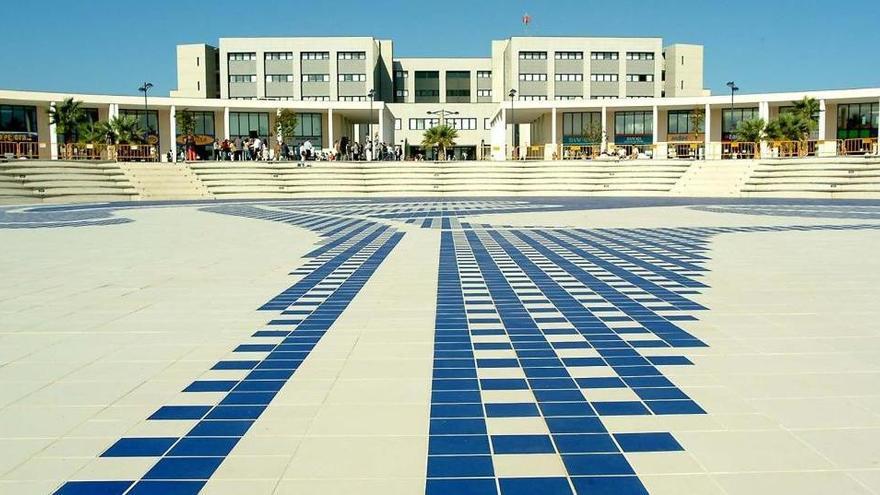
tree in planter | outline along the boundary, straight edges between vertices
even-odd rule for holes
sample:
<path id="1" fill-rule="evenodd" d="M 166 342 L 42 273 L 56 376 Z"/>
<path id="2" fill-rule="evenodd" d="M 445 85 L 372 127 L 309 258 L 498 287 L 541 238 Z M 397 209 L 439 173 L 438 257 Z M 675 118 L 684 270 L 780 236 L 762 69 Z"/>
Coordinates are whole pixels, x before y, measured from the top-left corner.
<path id="1" fill-rule="evenodd" d="M 755 149 L 754 153 L 756 158 L 760 158 L 760 144 L 766 136 L 766 129 L 767 125 L 762 118 L 740 121 L 735 132 L 735 139 L 740 142 L 753 143 Z"/>
<path id="2" fill-rule="evenodd" d="M 582 137 L 584 138 L 586 145 L 591 147 L 591 154 L 593 157 L 598 156 L 599 149 L 601 146 L 603 138 L 603 132 L 601 124 L 594 122 L 582 128 Z"/>
<path id="3" fill-rule="evenodd" d="M 813 132 L 818 129 L 819 122 L 820 104 L 815 98 L 805 96 L 802 100 L 793 102 L 794 108 L 794 114 L 797 115 L 800 121 L 800 134 L 797 140 L 799 143 L 799 152 L 800 156 L 806 156 L 808 152 L 808 142 Z"/>
<path id="4" fill-rule="evenodd" d="M 456 129 L 448 125 L 439 125 L 426 130 L 423 136 L 422 146 L 426 148 L 431 148 L 436 147 L 439 149 L 441 160 L 446 160 L 446 149 L 455 145 L 455 139 L 458 137 Z"/>
<path id="5" fill-rule="evenodd" d="M 190 112 L 184 110 L 175 114 L 175 118 L 178 134 L 184 136 L 184 143 L 186 160 L 191 161 L 195 160 L 195 152 L 194 148 L 195 144 L 195 139 L 196 123 L 195 116 Z"/>
<path id="6" fill-rule="evenodd" d="M 62 135 L 63 144 L 71 144 L 74 136 L 87 120 L 87 116 L 82 106 L 82 102 L 76 101 L 72 98 L 67 98 L 59 104 L 50 107 L 48 111 L 49 123 L 56 126 L 56 131 Z"/>
<path id="7" fill-rule="evenodd" d="M 144 133 L 137 118 L 131 115 L 115 116 L 109 123 L 110 130 L 112 130 L 113 143 L 118 144 L 138 144 L 142 141 L 142 137 Z"/>
<path id="8" fill-rule="evenodd" d="M 298 124 L 298 116 L 292 109 L 280 109 L 276 115 L 276 142 L 280 149 L 283 143 L 288 142 L 294 138 Z M 276 156 L 278 156 L 279 149 L 276 149 Z"/>
<path id="9" fill-rule="evenodd" d="M 700 141 L 700 135 L 704 133 L 705 113 L 704 108 L 694 108 L 689 114 L 689 122 L 694 131 L 692 135 L 688 138 L 693 141 Z"/>

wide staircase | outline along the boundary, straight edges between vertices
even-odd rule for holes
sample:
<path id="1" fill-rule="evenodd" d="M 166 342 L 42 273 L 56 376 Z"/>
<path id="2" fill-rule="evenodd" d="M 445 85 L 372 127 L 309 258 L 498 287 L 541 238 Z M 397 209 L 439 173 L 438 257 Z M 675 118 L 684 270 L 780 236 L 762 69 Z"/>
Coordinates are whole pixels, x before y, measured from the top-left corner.
<path id="1" fill-rule="evenodd" d="M 461 162 L 377 162 L 363 163 L 341 162 L 311 162 L 306 167 L 293 162 L 207 162 L 190 164 L 190 168 L 215 198 L 267 198 L 296 196 L 389 195 L 557 195 L 578 194 L 661 195 L 669 192 L 689 167 L 689 161 L 635 161 L 615 162 L 583 161 Z"/>
<path id="2" fill-rule="evenodd" d="M 809 158 L 794 160 L 763 160 L 755 166 L 742 188 L 743 196 L 756 197 L 764 196 L 799 197 L 848 197 L 852 198 L 867 197 L 877 198 L 880 193 L 880 158 Z"/>
<path id="3" fill-rule="evenodd" d="M 116 163 L 79 162 L 75 161 L 38 161 L 23 160 L 19 161 L 0 162 L 0 204 L 16 204 L 50 202 L 76 202 L 121 201 L 137 199 L 138 193 L 125 174 Z"/>
<path id="4" fill-rule="evenodd" d="M 750 160 L 715 160 L 711 161 L 700 161 L 694 162 L 672 189 L 671 193 L 676 196 L 697 197 L 737 197 L 741 195 L 741 189 L 757 162 Z"/>
<path id="5" fill-rule="evenodd" d="M 141 200 L 182 200 L 211 199 L 213 196 L 194 173 L 184 164 L 158 163 L 120 163 L 119 165 L 137 191 Z"/>

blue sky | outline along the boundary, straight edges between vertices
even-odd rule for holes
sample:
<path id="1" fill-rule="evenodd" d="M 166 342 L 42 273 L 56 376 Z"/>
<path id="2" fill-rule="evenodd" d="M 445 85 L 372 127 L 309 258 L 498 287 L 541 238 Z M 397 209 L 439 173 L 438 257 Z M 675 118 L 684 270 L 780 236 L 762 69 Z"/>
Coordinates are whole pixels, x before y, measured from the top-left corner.
<path id="1" fill-rule="evenodd" d="M 734 2 L 715 0 L 617 0 L 613 2 L 590 0 L 448 0 L 443 2 L 360 0 L 265 0 L 254 2 L 169 0 L 125 1 L 97 0 L 47 0 L 19 4 L 4 17 L 0 58 L 0 88 L 120 94 L 137 94 L 137 86 L 146 79 L 156 84 L 156 95 L 165 95 L 176 86 L 175 44 L 197 42 L 216 44 L 218 37 L 255 36 L 363 35 L 394 39 L 396 56 L 489 56 L 490 40 L 523 34 L 521 15 L 527 11 L 533 18 L 530 35 L 633 36 L 659 36 L 665 43 L 696 43 L 705 45 L 705 85 L 715 93 L 725 93 L 725 82 L 734 78 L 744 93 L 776 91 L 880 86 L 880 0 L 849 0 L 844 3 L 813 0 L 741 0 Z"/>

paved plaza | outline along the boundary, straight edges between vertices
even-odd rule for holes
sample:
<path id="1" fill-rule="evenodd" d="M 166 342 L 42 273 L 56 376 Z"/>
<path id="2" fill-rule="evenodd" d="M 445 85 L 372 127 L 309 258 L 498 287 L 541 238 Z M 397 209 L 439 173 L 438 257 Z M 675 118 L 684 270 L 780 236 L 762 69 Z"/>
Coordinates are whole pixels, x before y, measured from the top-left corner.
<path id="1" fill-rule="evenodd" d="M 86 495 L 294 494 L 299 495 L 643 495 L 880 494 L 880 201 L 743 200 L 620 198 L 462 198 L 458 199 L 348 199 L 59 205 L 0 208 L 0 494 Z"/>

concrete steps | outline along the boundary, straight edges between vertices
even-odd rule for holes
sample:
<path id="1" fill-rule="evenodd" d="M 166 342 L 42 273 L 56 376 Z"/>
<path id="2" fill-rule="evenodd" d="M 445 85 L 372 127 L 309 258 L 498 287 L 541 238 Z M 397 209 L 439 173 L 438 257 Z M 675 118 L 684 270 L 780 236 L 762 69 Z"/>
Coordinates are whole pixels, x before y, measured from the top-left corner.
<path id="1" fill-rule="evenodd" d="M 717 160 L 713 161 L 695 161 L 671 190 L 672 195 L 694 197 L 734 197 L 739 196 L 742 185 L 755 165 L 755 161 L 747 160 Z"/>
<path id="2" fill-rule="evenodd" d="M 138 194 L 124 173 L 116 163 L 59 161 L 48 162 L 30 161 L 0 163 L 0 203 L 11 204 L 50 202 L 121 201 L 137 199 Z"/>
<path id="3" fill-rule="evenodd" d="M 190 165 L 194 173 L 215 197 L 232 198 L 295 195 L 398 195 L 417 194 L 440 195 L 601 194 L 617 192 L 624 194 L 643 192 L 652 194 L 668 192 L 690 165 L 682 161 L 606 162 L 572 161 L 524 162 L 376 162 L 362 163 L 340 162 L 319 162 L 305 168 L 293 163 L 199 163 Z"/>
<path id="4" fill-rule="evenodd" d="M 808 158 L 796 160 L 764 160 L 757 164 L 742 189 L 743 194 L 749 196 L 789 196 L 802 194 L 811 197 L 880 197 L 880 159 L 874 158 Z"/>
<path id="5" fill-rule="evenodd" d="M 140 198 L 146 200 L 201 199 L 209 199 L 213 197 L 211 193 L 186 164 L 154 163 L 124 163 L 119 166 L 130 182 L 137 190 Z"/>

